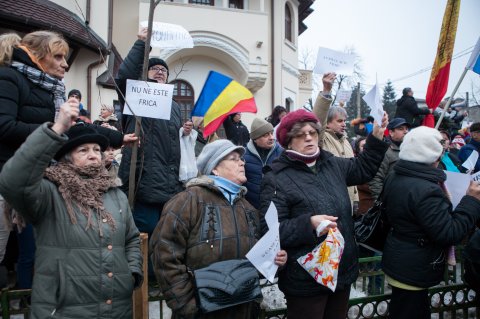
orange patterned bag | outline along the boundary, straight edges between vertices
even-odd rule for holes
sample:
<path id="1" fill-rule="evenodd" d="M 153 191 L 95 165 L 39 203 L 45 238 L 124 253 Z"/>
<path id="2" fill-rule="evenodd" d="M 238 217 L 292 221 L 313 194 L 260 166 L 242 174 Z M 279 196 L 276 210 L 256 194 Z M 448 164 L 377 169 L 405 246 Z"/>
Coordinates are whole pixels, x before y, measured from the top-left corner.
<path id="1" fill-rule="evenodd" d="M 338 269 L 344 247 L 344 239 L 338 228 L 330 229 L 325 240 L 317 246 L 315 248 L 311 253 L 301 257 L 297 260 L 304 269 L 319 283 L 329 288 L 334 292 L 336 288 L 337 283 Z"/>

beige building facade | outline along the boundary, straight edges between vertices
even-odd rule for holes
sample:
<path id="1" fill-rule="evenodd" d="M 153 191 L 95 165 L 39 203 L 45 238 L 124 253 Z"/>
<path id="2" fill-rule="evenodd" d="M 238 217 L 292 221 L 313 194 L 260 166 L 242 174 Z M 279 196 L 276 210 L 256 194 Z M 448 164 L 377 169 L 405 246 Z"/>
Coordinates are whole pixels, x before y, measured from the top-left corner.
<path id="1" fill-rule="evenodd" d="M 154 48 L 149 55 L 165 59 L 170 69 L 169 81 L 175 85 L 176 100 L 180 103 L 184 117 L 188 117 L 192 107 L 199 95 L 208 72 L 212 70 L 228 75 L 251 90 L 257 102 L 259 118 L 268 116 L 275 105 L 283 105 L 292 110 L 301 107 L 310 96 L 309 85 L 299 81 L 305 81 L 305 73 L 298 70 L 298 37 L 306 28 L 302 21 L 313 11 L 310 7 L 313 1 L 281 0 L 174 0 L 159 2 L 154 12 L 154 21 L 181 25 L 188 30 L 194 40 L 194 49 L 166 50 Z M 37 29 L 56 29 L 63 33 L 72 47 L 71 66 L 65 78 L 67 90 L 75 88 L 83 92 L 83 103 L 91 110 L 92 121 L 98 116 L 101 103 L 112 104 L 118 99 L 112 80 L 121 62 L 137 38 L 140 22 L 148 20 L 150 0 L 104 0 L 100 1 L 84 0 L 52 0 L 43 5 L 58 13 L 63 10 L 66 14 L 71 13 L 71 21 L 89 32 L 82 38 L 76 39 L 81 32 L 69 31 L 67 26 L 55 25 L 54 21 L 40 21 L 33 25 L 22 26 L 17 22 L 0 22 L 0 33 L 11 31 L 26 32 Z M 10 10 L 15 10 L 13 0 L 6 0 L 7 8 L 0 9 L 1 18 L 11 2 Z M 245 122 L 250 123 L 254 116 L 245 113 Z"/>

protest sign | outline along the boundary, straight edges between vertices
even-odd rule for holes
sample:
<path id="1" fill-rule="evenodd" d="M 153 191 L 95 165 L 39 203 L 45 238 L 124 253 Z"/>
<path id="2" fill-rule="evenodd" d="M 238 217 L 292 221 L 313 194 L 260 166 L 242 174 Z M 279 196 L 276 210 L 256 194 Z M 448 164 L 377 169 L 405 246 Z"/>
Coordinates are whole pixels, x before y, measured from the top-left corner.
<path id="1" fill-rule="evenodd" d="M 144 81 L 138 81 L 127 79 L 126 96 L 125 94 L 126 102 L 123 113 L 129 115 L 133 115 L 152 118 L 170 120 L 173 91 L 173 85 L 167 84 L 162 84 Z"/>
<path id="2" fill-rule="evenodd" d="M 320 47 L 318 52 L 316 64 L 313 72 L 317 74 L 323 74 L 329 72 L 333 72 L 347 76 L 353 75 L 354 69 L 354 55 L 349 54 L 321 47 Z"/>
<path id="3" fill-rule="evenodd" d="M 384 114 L 382 99 L 379 88 L 378 84 L 376 83 L 374 87 L 363 97 L 363 99 L 371 109 L 370 115 L 371 115 L 379 126 L 383 125 L 382 124 L 382 121 Z"/>
<path id="4" fill-rule="evenodd" d="M 444 171 L 446 174 L 447 178 L 445 182 L 445 185 L 451 197 L 451 202 L 454 210 L 460 201 L 465 195 L 469 185 L 471 179 L 471 175 L 460 173 L 448 171 Z"/>
<path id="5" fill-rule="evenodd" d="M 336 95 L 336 99 L 337 101 L 341 101 L 345 102 L 349 101 L 351 96 L 352 92 L 351 90 L 345 90 L 341 89 L 343 90 L 339 90 Z"/>
<path id="6" fill-rule="evenodd" d="M 153 47 L 158 47 L 163 49 L 172 48 L 180 49 L 183 48 L 193 48 L 194 46 L 193 40 L 189 33 L 186 29 L 179 25 L 157 22 L 153 22 L 152 27 L 151 43 L 149 44 Z M 144 21 L 140 23 L 142 27 L 148 27 L 148 21 Z"/>
<path id="7" fill-rule="evenodd" d="M 265 219 L 269 229 L 265 235 L 258 241 L 246 255 L 247 258 L 267 280 L 273 283 L 278 267 L 274 261 L 277 254 L 280 250 L 280 244 L 279 229 L 278 214 L 275 205 L 271 202 L 266 214 Z"/>

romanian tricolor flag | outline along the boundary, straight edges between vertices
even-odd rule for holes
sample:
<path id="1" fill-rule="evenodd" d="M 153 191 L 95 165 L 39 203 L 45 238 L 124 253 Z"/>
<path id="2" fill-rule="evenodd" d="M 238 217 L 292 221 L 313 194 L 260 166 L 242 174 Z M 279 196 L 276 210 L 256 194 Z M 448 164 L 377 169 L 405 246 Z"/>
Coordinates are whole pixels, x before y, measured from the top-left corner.
<path id="1" fill-rule="evenodd" d="M 203 135 L 206 137 L 215 132 L 229 114 L 243 112 L 249 112 L 256 113 L 257 109 L 255 101 L 251 92 L 246 88 L 230 78 L 224 75 L 214 71 L 210 71 L 201 93 L 190 115 L 204 118 L 204 130 Z"/>
<path id="2" fill-rule="evenodd" d="M 426 96 L 426 103 L 430 109 L 435 109 L 440 103 L 447 91 L 451 60 L 455 41 L 460 5 L 460 0 L 448 0 L 443 19 L 439 42 L 437 49 L 437 53 L 431 74 Z M 430 114 L 425 117 L 423 125 L 430 127 L 434 127 L 434 118 L 432 114 Z"/>

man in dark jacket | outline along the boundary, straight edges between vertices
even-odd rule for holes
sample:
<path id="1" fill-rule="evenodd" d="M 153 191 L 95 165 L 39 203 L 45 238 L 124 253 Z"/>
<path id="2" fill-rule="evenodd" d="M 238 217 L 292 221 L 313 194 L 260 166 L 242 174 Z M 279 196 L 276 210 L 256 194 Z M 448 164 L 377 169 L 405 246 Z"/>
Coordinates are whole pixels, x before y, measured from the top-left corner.
<path id="1" fill-rule="evenodd" d="M 262 170 L 264 166 L 269 165 L 282 153 L 283 149 L 275 140 L 273 134 L 274 129 L 271 123 L 259 118 L 255 118 L 252 124 L 250 136 L 251 140 L 247 143 L 246 152 L 244 156 L 245 160 L 245 173 L 247 180 L 245 185 L 248 191 L 245 198 L 257 209 L 260 207 L 260 188 L 263 176 Z"/>
<path id="2" fill-rule="evenodd" d="M 480 122 L 476 122 L 471 125 L 469 130 L 471 138 L 469 142 L 461 148 L 458 153 L 458 157 L 463 164 L 466 161 L 473 151 L 480 152 Z M 473 173 L 480 171 L 480 156 L 475 165 Z"/>
<path id="3" fill-rule="evenodd" d="M 242 123 L 241 118 L 241 113 L 235 113 L 230 115 L 224 120 L 223 124 L 227 138 L 236 145 L 243 146 L 245 147 L 248 142 L 250 138 L 249 132 L 247 127 Z"/>
<path id="4" fill-rule="evenodd" d="M 393 168 L 398 159 L 401 144 L 411 125 L 402 118 L 393 118 L 389 123 L 387 127 L 389 131 L 389 137 L 390 145 L 387 151 L 380 167 L 376 175 L 368 184 L 373 198 L 377 199 L 381 192 L 386 178 Z"/>
<path id="5" fill-rule="evenodd" d="M 395 115 L 395 118 L 402 118 L 413 127 L 419 126 L 420 125 L 419 121 L 415 122 L 415 117 L 420 115 L 424 115 L 431 114 L 433 110 L 426 108 L 419 108 L 415 99 L 413 96 L 413 92 L 411 88 L 407 87 L 402 90 L 403 95 L 397 102 L 397 107 Z"/>
<path id="6" fill-rule="evenodd" d="M 160 217 L 161 212 L 165 203 L 178 192 L 182 191 L 182 186 L 179 180 L 180 151 L 179 130 L 182 126 L 180 109 L 177 103 L 173 100 L 171 111 L 170 120 L 147 118 L 142 118 L 141 143 L 138 153 L 136 176 L 136 185 L 133 215 L 135 222 L 140 231 L 148 233 L 150 237 Z M 120 90 L 119 99 L 123 107 L 127 79 L 139 79 L 141 75 L 147 32 L 147 28 L 141 28 L 137 40 L 121 65 L 116 80 Z M 163 84 L 167 82 L 169 72 L 167 64 L 160 58 L 150 58 L 149 62 L 148 81 Z M 128 193 L 130 164 L 131 160 L 131 147 L 125 147 L 122 151 L 122 160 L 119 171 L 119 175 L 123 183 L 122 189 Z M 122 115 L 123 121 L 124 132 L 134 132 L 136 123 L 134 116 Z"/>

